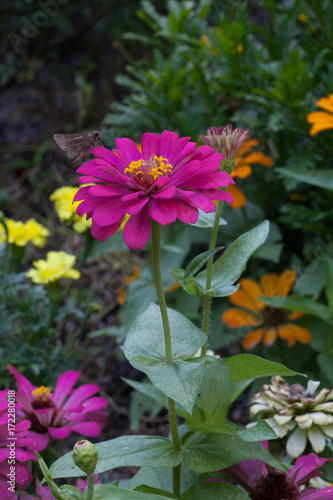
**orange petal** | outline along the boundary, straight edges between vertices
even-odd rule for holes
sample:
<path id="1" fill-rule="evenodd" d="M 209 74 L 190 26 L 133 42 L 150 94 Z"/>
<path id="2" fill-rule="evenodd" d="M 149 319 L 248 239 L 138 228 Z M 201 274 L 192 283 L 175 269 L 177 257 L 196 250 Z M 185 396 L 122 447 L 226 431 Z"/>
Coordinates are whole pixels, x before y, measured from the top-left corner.
<path id="1" fill-rule="evenodd" d="M 118 291 L 117 303 L 120 305 L 124 305 L 126 297 L 126 290 L 124 289 L 120 289 L 116 290 Z"/>
<path id="2" fill-rule="evenodd" d="M 237 308 L 230 308 L 222 314 L 221 318 L 223 322 L 225 322 L 229 327 L 234 328 L 242 326 L 252 326 L 252 327 L 260 325 L 263 322 L 259 315 L 255 315 L 247 311 L 242 310 Z"/>
<path id="3" fill-rule="evenodd" d="M 240 148 L 239 148 L 236 160 L 236 166 L 237 164 L 237 159 L 242 159 L 240 158 L 249 152 L 250 152 L 251 148 L 255 146 L 259 145 L 259 141 L 256 139 L 251 139 L 249 140 L 244 142 Z"/>
<path id="4" fill-rule="evenodd" d="M 233 304 L 240 306 L 251 311 L 258 311 L 258 309 L 266 305 L 260 300 L 257 298 L 262 294 L 262 290 L 256 282 L 250 279 L 241 279 L 240 282 L 240 289 L 229 297 Z"/>
<path id="5" fill-rule="evenodd" d="M 240 166 L 236 166 L 234 170 L 233 170 L 231 175 L 234 179 L 234 177 L 245 178 L 251 175 L 252 174 L 252 170 L 251 166 L 241 163 L 238 165 Z"/>
<path id="6" fill-rule="evenodd" d="M 233 202 L 231 206 L 234 209 L 238 209 L 243 207 L 246 203 L 246 198 L 244 194 L 240 188 L 238 186 L 230 184 L 227 189 L 227 192 L 231 194 L 233 198 Z"/>
<path id="7" fill-rule="evenodd" d="M 261 276 L 260 280 L 261 286 L 266 296 L 285 296 L 288 294 L 294 283 L 296 278 L 296 273 L 292 270 L 287 270 L 278 275 L 273 273 L 266 275 Z"/>
<path id="8" fill-rule="evenodd" d="M 263 339 L 263 343 L 265 346 L 269 346 L 273 345 L 275 341 L 277 336 L 277 332 L 275 327 L 272 327 L 268 329 Z"/>
<path id="9" fill-rule="evenodd" d="M 265 334 L 266 328 L 267 327 L 264 327 L 257 329 L 250 332 L 245 336 L 242 343 L 243 343 L 243 347 L 246 349 L 251 349 L 255 348 L 257 344 L 261 341 L 264 334 Z"/>
<path id="10" fill-rule="evenodd" d="M 269 167 L 273 165 L 273 159 L 261 152 L 252 152 L 243 158 L 243 162 L 245 162 L 251 164 L 261 164 L 261 165 Z"/>
<path id="11" fill-rule="evenodd" d="M 167 293 L 175 291 L 179 289 L 181 285 L 177 281 L 175 282 L 166 289 L 166 291 Z"/>
<path id="12" fill-rule="evenodd" d="M 278 279 L 278 275 L 275 273 L 265 275 L 261 276 L 260 281 L 261 287 L 263 291 L 263 295 L 266 296 L 274 296 L 279 295 L 277 287 Z"/>
<path id="13" fill-rule="evenodd" d="M 296 311 L 291 312 L 288 316 L 288 319 L 291 320 L 299 319 L 300 318 L 304 316 L 304 313 Z"/>
<path id="14" fill-rule="evenodd" d="M 312 337 L 309 330 L 299 325 L 289 323 L 279 326 L 278 332 L 280 338 L 287 340 L 287 343 L 289 347 L 295 344 L 296 340 L 300 342 L 305 344 L 310 342 Z"/>
<path id="15" fill-rule="evenodd" d="M 323 98 L 319 99 L 316 103 L 317 106 L 320 107 L 325 110 L 333 113 L 333 94 L 331 94 L 327 97 L 329 98 Z"/>
<path id="16" fill-rule="evenodd" d="M 296 275 L 295 271 L 289 269 L 284 271 L 279 275 L 278 282 L 278 287 L 280 291 L 280 295 L 288 295 L 296 279 Z"/>

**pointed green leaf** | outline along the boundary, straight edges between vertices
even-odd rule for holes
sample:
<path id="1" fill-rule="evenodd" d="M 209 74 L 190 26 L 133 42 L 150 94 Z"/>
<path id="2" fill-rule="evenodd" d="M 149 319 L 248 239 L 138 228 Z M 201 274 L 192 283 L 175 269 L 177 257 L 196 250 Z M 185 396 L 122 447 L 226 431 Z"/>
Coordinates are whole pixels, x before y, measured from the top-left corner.
<path id="1" fill-rule="evenodd" d="M 101 473 L 109 470 L 115 468 L 127 466 L 144 467 L 176 467 L 181 461 L 181 457 L 179 452 L 173 448 L 173 446 L 169 439 L 163 437 L 153 436 L 144 436 L 135 435 L 131 436 L 125 436 L 95 444 L 95 446 L 98 451 L 98 462 L 94 473 Z M 52 464 L 50 471 L 54 478 L 77 477 L 82 477 L 83 473 L 75 464 L 73 458 L 71 451 Z"/>
<path id="2" fill-rule="evenodd" d="M 168 496 L 164 496 L 137 491 L 121 488 L 114 486 L 106 485 L 100 484 L 102 485 L 95 485 L 93 500 L 156 500 L 168 500 L 171 498 Z"/>
<path id="3" fill-rule="evenodd" d="M 258 459 L 279 470 L 284 470 L 282 465 L 259 443 L 250 443 L 245 441 L 234 435 L 220 434 L 205 434 L 202 439 L 184 450 L 183 455 L 184 462 L 188 467 L 197 472 L 210 472 L 228 467 L 244 460 L 250 459 Z"/>
<path id="4" fill-rule="evenodd" d="M 254 228 L 237 238 L 227 249 L 224 253 L 213 265 L 213 272 L 211 288 L 206 293 L 217 296 L 226 296 L 222 294 L 224 289 L 229 290 L 233 293 L 231 286 L 240 276 L 246 267 L 247 261 L 251 256 L 264 242 L 268 236 L 269 228 L 269 222 L 265 221 Z M 204 289 L 206 282 L 206 271 L 202 271 L 196 278 L 196 283 Z"/>
<path id="5" fill-rule="evenodd" d="M 193 486 L 181 495 L 180 500 L 215 500 L 219 499 L 228 500 L 247 500 L 250 498 L 246 493 L 236 486 L 230 484 L 211 481 L 213 482 L 202 482 Z"/>
<path id="6" fill-rule="evenodd" d="M 302 312 L 305 314 L 309 314 L 320 318 L 333 325 L 333 314 L 332 309 L 328 307 L 323 304 L 319 303 L 314 300 L 309 298 L 301 297 L 294 295 L 289 296 L 261 297 L 262 300 L 267 304 L 273 307 L 275 307 Z"/>
<path id="7" fill-rule="evenodd" d="M 191 414 L 192 408 L 202 379 L 204 360 L 200 359 L 194 359 L 190 361 L 185 361 L 193 356 L 205 342 L 206 336 L 184 316 L 169 308 L 168 313 L 171 333 L 173 364 L 167 364 L 165 358 L 165 349 L 163 328 L 160 310 L 155 304 L 151 304 L 147 310 L 139 316 L 129 332 L 124 345 L 124 352 L 126 357 L 135 368 L 144 372 L 155 386 L 165 394 L 179 403 Z"/>
<path id="8" fill-rule="evenodd" d="M 274 376 L 279 375 L 284 376 L 303 375 L 299 373 L 291 370 L 281 364 L 266 360 L 257 356 L 248 354 L 243 354 L 234 356 L 224 359 L 229 369 L 232 383 L 248 379 L 254 379 L 269 376 Z"/>
<path id="9" fill-rule="evenodd" d="M 283 175 L 297 180 L 303 182 L 319 187 L 330 190 L 333 190 L 333 174 L 332 170 L 326 169 L 317 169 L 313 170 L 299 169 L 295 170 L 287 168 L 277 168 L 276 170 Z"/>
<path id="10" fill-rule="evenodd" d="M 160 495 L 168 498 L 177 499 L 178 497 L 171 493 L 164 490 L 146 485 L 141 485 L 137 487 L 136 486 L 135 491 L 139 491 L 143 493 L 147 493 L 149 494 Z M 147 497 L 148 500 L 151 497 Z"/>
<path id="11" fill-rule="evenodd" d="M 225 247 L 220 246 L 212 250 L 209 250 L 198 255 L 190 261 L 190 262 L 185 269 L 184 276 L 185 281 L 188 277 L 195 275 L 212 256 L 219 251 Z"/>

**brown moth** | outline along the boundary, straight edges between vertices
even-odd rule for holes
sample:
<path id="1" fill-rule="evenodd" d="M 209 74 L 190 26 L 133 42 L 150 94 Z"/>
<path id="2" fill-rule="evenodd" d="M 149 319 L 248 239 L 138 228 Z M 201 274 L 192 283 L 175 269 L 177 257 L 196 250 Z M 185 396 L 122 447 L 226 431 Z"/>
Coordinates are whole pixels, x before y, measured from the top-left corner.
<path id="1" fill-rule="evenodd" d="M 75 134 L 54 134 L 53 138 L 56 143 L 67 155 L 70 159 L 74 162 L 78 161 L 89 153 L 90 150 L 96 146 L 101 145 L 99 139 L 101 134 L 98 130 L 88 134 L 73 133 Z"/>

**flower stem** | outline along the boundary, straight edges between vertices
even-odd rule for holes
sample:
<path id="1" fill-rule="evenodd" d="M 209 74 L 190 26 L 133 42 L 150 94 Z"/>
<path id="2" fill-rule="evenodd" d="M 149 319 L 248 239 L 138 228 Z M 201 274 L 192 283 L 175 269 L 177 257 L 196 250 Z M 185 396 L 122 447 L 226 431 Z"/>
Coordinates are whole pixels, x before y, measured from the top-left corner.
<path id="1" fill-rule="evenodd" d="M 93 498 L 94 489 L 95 483 L 95 476 L 94 471 L 92 472 L 87 474 L 88 484 L 87 489 L 85 493 L 85 500 L 92 500 Z"/>
<path id="2" fill-rule="evenodd" d="M 223 200 L 219 200 L 216 207 L 215 214 L 214 222 L 212 228 L 210 242 L 209 246 L 209 250 L 215 249 L 218 232 L 220 220 L 224 202 Z M 204 300 L 203 325 L 203 333 L 205 333 L 208 339 L 209 324 L 211 304 L 212 297 L 206 294 Z M 207 261 L 206 280 L 206 290 L 209 290 L 211 286 L 212 276 L 213 256 Z M 207 339 L 205 343 L 201 349 L 201 355 L 205 355 L 207 350 Z"/>
<path id="3" fill-rule="evenodd" d="M 152 219 L 152 261 L 157 293 L 161 314 L 164 334 L 165 352 L 165 362 L 172 365 L 172 347 L 170 326 L 168 316 L 162 280 L 160 259 L 161 241 L 161 225 Z M 168 397 L 168 408 L 171 436 L 172 442 L 175 449 L 179 451 L 181 450 L 180 442 L 177 425 L 177 417 L 175 407 L 175 401 Z M 179 496 L 180 492 L 180 466 L 178 466 L 173 469 L 173 489 L 175 495 Z"/>

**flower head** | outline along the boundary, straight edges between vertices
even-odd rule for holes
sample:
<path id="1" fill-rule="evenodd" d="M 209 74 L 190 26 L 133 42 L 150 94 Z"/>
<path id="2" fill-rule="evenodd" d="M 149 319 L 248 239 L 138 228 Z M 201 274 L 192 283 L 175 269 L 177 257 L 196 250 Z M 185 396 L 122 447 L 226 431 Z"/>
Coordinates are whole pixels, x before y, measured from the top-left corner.
<path id="1" fill-rule="evenodd" d="M 78 279 L 80 276 L 80 272 L 72 268 L 74 267 L 76 258 L 74 256 L 62 251 L 59 252 L 51 251 L 47 253 L 47 259 L 45 260 L 41 259 L 32 263 L 37 269 L 30 269 L 26 274 L 26 276 L 31 278 L 34 283 L 39 284 L 48 284 L 57 281 L 61 278 L 67 278 Z"/>
<path id="2" fill-rule="evenodd" d="M 230 160 L 235 159 L 238 151 L 247 138 L 248 136 L 248 130 L 243 131 L 239 128 L 234 129 L 233 131 L 231 123 L 225 127 L 220 127 L 218 131 L 216 127 L 213 127 L 207 130 L 207 136 L 199 135 L 203 143 L 211 147 L 221 154 L 224 160 Z"/>
<path id="3" fill-rule="evenodd" d="M 243 309 L 235 308 L 230 308 L 222 314 L 222 320 L 232 328 L 247 326 L 254 327 L 258 327 L 248 333 L 243 340 L 243 344 L 246 349 L 252 349 L 262 340 L 265 346 L 271 346 L 275 341 L 278 335 L 281 339 L 286 340 L 288 347 L 293 346 L 297 340 L 302 343 L 309 343 L 311 340 L 311 334 L 307 329 L 299 325 L 292 323 L 292 320 L 300 318 L 303 314 L 295 311 L 290 313 L 281 308 L 267 306 L 260 298 L 260 296 L 266 296 L 270 297 L 279 296 L 286 296 L 289 292 L 294 283 L 296 276 L 295 272 L 291 270 L 286 270 L 279 275 L 274 273 L 262 276 L 260 279 L 260 285 L 250 279 L 244 279 L 240 280 L 240 289 L 230 296 L 230 299 L 233 304 L 241 307 Z"/>
<path id="4" fill-rule="evenodd" d="M 313 124 L 310 130 L 310 135 L 314 135 L 319 132 L 324 130 L 333 128 L 333 94 L 331 94 L 326 98 L 322 98 L 317 101 L 316 105 L 327 111 L 316 111 L 308 114 L 307 118 L 307 122 Z"/>
<path id="5" fill-rule="evenodd" d="M 218 199 L 232 201 L 231 195 L 217 189 L 234 182 L 228 174 L 219 170 L 222 156 L 207 146 L 196 147 L 196 143 L 190 142 L 188 137 L 179 139 L 176 133 L 165 131 L 160 135 L 145 132 L 142 137 L 142 154 L 134 142 L 126 138 L 116 139 L 117 150 L 111 151 L 102 147 L 96 147 L 91 151 L 97 158 L 82 165 L 77 171 L 83 175 L 80 179 L 80 183 L 93 183 L 98 185 L 81 187 L 73 200 L 78 201 L 82 200 L 77 209 L 77 213 L 81 216 L 86 213 L 88 218 L 92 218 L 92 236 L 103 241 L 118 230 L 127 212 L 130 216 L 124 228 L 124 238 L 128 248 L 143 249 L 151 233 L 151 218 L 163 225 L 171 224 L 178 219 L 185 223 L 196 223 L 199 214 L 198 209 L 213 213 L 215 206 L 211 200 Z"/>
<path id="6" fill-rule="evenodd" d="M 288 470 L 286 474 L 267 466 L 262 462 L 256 459 L 250 459 L 240 462 L 221 471 L 232 479 L 237 484 L 243 487 L 249 493 L 251 500 L 266 500 L 270 499 L 279 500 L 308 500 L 333 499 L 333 487 L 317 490 L 311 487 L 303 487 L 311 478 L 318 477 L 322 474 L 318 469 L 329 459 L 319 458 L 314 453 L 298 458 L 293 468 Z M 208 481 L 229 482 L 222 479 L 212 479 Z M 267 448 L 266 441 L 263 445 Z"/>
<path id="7" fill-rule="evenodd" d="M 29 460 L 36 460 L 35 454 L 31 451 L 27 451 L 26 448 L 35 444 L 35 440 L 31 437 L 29 431 L 30 423 L 27 419 L 13 425 L 16 430 L 10 431 L 9 409 L 15 409 L 11 415 L 15 416 L 20 408 L 20 405 L 16 401 L 10 390 L 0 391 L 0 499 L 7 500 L 14 498 L 16 489 L 23 490 L 27 487 L 32 478 L 27 462 Z"/>
<path id="8" fill-rule="evenodd" d="M 8 231 L 8 241 L 10 244 L 14 244 L 21 247 L 26 246 L 28 242 L 32 243 L 36 246 L 40 248 L 45 247 L 46 239 L 50 234 L 49 230 L 45 227 L 32 218 L 25 222 L 19 221 L 15 221 L 12 219 L 6 219 L 6 223 Z M 4 226 L 0 222 L 0 243 L 6 242 L 6 234 Z"/>
<path id="9" fill-rule="evenodd" d="M 107 413 L 102 410 L 108 403 L 103 397 L 91 397 L 100 390 L 98 386 L 93 384 L 85 384 L 73 390 L 73 387 L 80 376 L 80 372 L 68 371 L 62 374 L 57 381 L 54 393 L 47 387 L 42 386 L 38 387 L 34 386 L 11 365 L 7 365 L 7 369 L 15 378 L 18 389 L 16 396 L 18 401 L 23 407 L 17 414 L 20 419 L 31 420 L 31 434 L 37 444 L 34 448 L 39 452 L 48 446 L 50 436 L 56 439 L 65 439 L 74 431 L 88 437 L 97 437 L 106 423 Z"/>
<path id="10" fill-rule="evenodd" d="M 270 385 L 265 384 L 253 398 L 250 411 L 252 415 L 260 414 L 274 430 L 278 437 L 284 437 L 289 431 L 294 430 L 287 440 L 287 453 L 293 457 L 297 457 L 304 452 L 308 438 L 316 454 L 322 452 L 328 439 L 333 438 L 333 391 L 323 388 L 319 393 L 315 392 L 320 382 L 309 381 L 306 388 L 299 384 L 290 385 L 281 377 L 272 377 Z"/>
<path id="11" fill-rule="evenodd" d="M 73 199 L 79 189 L 74 187 L 66 186 L 55 190 L 50 197 L 50 200 L 55 202 L 55 207 L 59 217 L 59 220 L 62 222 L 66 221 L 73 222 L 73 228 L 76 232 L 81 233 L 85 232 L 89 228 L 91 227 L 91 220 L 87 220 L 85 216 L 81 217 L 76 213 L 76 209 L 79 203 L 80 202 L 73 203 Z"/>

